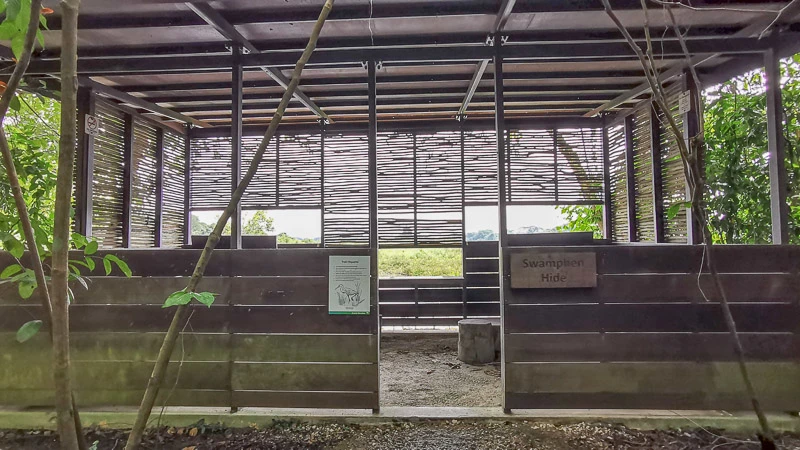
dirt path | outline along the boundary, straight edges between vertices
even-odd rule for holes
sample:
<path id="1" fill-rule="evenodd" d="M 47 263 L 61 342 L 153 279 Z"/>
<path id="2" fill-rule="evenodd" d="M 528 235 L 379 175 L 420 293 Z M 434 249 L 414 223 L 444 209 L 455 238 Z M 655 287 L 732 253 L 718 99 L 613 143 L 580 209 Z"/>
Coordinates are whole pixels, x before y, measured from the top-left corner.
<path id="1" fill-rule="evenodd" d="M 314 425 L 306 424 L 278 423 L 266 430 L 248 429 L 231 430 L 211 427 L 165 428 L 147 433 L 142 446 L 143 450 L 274 450 L 281 449 L 304 450 L 543 450 L 623 450 L 643 449 L 681 450 L 755 450 L 759 448 L 751 436 L 729 435 L 713 430 L 638 431 L 611 424 L 577 424 L 560 426 L 532 422 L 498 423 L 450 421 L 446 422 L 404 423 L 380 426 Z M 0 450 L 56 450 L 59 446 L 52 432 L 0 431 Z M 89 433 L 89 442 L 97 442 L 97 450 L 120 450 L 124 445 L 126 434 L 118 430 L 95 430 Z M 786 450 L 800 449 L 800 438 L 796 436 L 780 436 L 779 448 Z"/>
<path id="2" fill-rule="evenodd" d="M 457 358 L 457 336 L 453 334 L 384 334 L 381 338 L 381 406 L 428 406 L 451 407 L 485 407 L 500 406 L 501 385 L 499 364 L 482 366 L 471 366 L 460 362 Z"/>

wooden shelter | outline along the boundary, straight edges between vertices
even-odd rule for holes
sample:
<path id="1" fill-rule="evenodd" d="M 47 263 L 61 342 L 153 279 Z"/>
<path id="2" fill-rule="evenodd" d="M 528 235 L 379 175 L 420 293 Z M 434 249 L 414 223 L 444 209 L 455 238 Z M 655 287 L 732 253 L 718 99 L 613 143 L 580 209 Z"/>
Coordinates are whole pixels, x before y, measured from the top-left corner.
<path id="1" fill-rule="evenodd" d="M 697 287 L 702 257 L 699 234 L 687 209 L 674 217 L 665 211 L 685 198 L 686 186 L 675 142 L 653 109 L 641 65 L 597 0 L 338 0 L 267 157 L 242 202 L 241 210 L 311 209 L 320 211 L 321 245 L 265 249 L 271 242 L 242 236 L 240 209 L 233 221 L 229 249 L 216 253 L 203 288 L 221 294 L 214 307 L 194 309 L 181 358 L 187 361 L 170 402 L 177 405 L 378 408 L 379 325 L 451 325 L 463 317 L 502 317 L 504 408 L 746 408 L 718 304 L 705 301 Z M 159 305 L 168 294 L 182 287 L 199 252 L 189 233 L 191 212 L 223 209 L 259 143 L 322 4 L 322 0 L 240 0 L 204 2 L 83 0 L 79 24 L 80 140 L 76 189 L 76 229 L 128 261 L 136 275 L 131 279 L 99 276 L 72 308 L 78 397 L 82 404 L 137 404 L 168 317 Z M 703 84 L 712 85 L 754 68 L 766 67 L 774 243 L 789 242 L 778 60 L 800 51 L 800 3 L 704 0 L 673 10 Z M 751 367 L 768 409 L 797 409 L 798 392 L 797 248 L 782 246 L 730 246 L 719 251 L 748 350 L 760 359 Z M 578 247 L 507 234 L 507 209 L 515 205 L 603 205 L 605 239 Z M 510 255 L 533 250 L 597 253 L 598 288 L 520 290 L 509 287 Z M 649 23 L 672 110 L 688 135 L 697 133 L 697 107 L 681 108 L 681 96 L 698 89 L 687 74 L 687 59 L 660 2 L 649 1 Z M 378 280 L 376 263 L 378 247 L 462 247 L 465 276 L 455 279 Z M 372 311 L 367 317 L 328 315 L 328 258 L 332 255 L 372 256 Z M 0 404 L 45 404 L 52 400 L 46 367 L 32 376 L 27 365 L 11 364 L 0 369 Z M 51 16 L 45 46 L 30 65 L 28 87 L 43 93 L 58 91 L 59 19 Z M 497 207 L 500 242 L 467 242 L 464 222 L 467 207 Z M 34 308 L 5 293 L 0 298 L 0 330 L 12 331 Z M 643 39 L 644 14 L 639 0 L 610 1 L 637 39 Z M 3 348 L 0 353 L 15 362 L 42 356 L 22 347 Z M 87 133 L 87 115 L 99 120 L 98 134 Z"/>

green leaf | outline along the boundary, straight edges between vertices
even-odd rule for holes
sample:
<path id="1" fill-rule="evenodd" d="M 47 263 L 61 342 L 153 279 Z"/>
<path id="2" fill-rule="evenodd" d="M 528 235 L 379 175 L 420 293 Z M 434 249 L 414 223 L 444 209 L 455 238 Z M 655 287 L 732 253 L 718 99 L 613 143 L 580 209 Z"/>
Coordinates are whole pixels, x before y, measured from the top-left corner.
<path id="1" fill-rule="evenodd" d="M 15 258 L 21 258 L 24 253 L 24 245 L 15 237 L 10 235 L 4 242 L 6 250 L 10 252 Z"/>
<path id="2" fill-rule="evenodd" d="M 15 24 L 9 21 L 4 21 L 0 26 L 0 40 L 10 40 L 18 31 Z"/>
<path id="3" fill-rule="evenodd" d="M 26 299 L 30 298 L 32 296 L 36 286 L 35 282 L 23 281 L 18 284 L 18 291 L 21 298 Z"/>
<path id="4" fill-rule="evenodd" d="M 34 320 L 26 323 L 21 326 L 17 332 L 16 336 L 16 340 L 20 343 L 24 343 L 32 338 L 38 333 L 44 323 L 40 320 Z"/>
<path id="5" fill-rule="evenodd" d="M 167 308 L 173 306 L 186 305 L 190 303 L 193 297 L 193 294 L 182 290 L 172 293 L 166 300 L 162 308 Z"/>
<path id="6" fill-rule="evenodd" d="M 87 255 L 92 255 L 96 253 L 98 249 L 99 245 L 97 241 L 95 240 L 91 240 L 86 246 L 84 250 L 84 254 Z"/>
<path id="7" fill-rule="evenodd" d="M 111 274 L 112 268 L 110 260 L 106 257 L 102 259 L 104 268 L 105 270 L 105 275 L 107 276 Z"/>
<path id="8" fill-rule="evenodd" d="M 667 214 L 668 219 L 674 219 L 680 212 L 683 209 L 691 207 L 691 202 L 680 202 L 672 204 L 668 209 Z"/>
<path id="9" fill-rule="evenodd" d="M 199 302 L 209 307 L 214 303 L 216 294 L 208 292 L 203 292 L 199 293 L 193 293 L 192 296 Z"/>
<path id="10" fill-rule="evenodd" d="M 36 35 L 37 40 L 40 46 L 43 48 L 45 47 L 45 42 L 43 32 L 42 34 L 41 30 L 37 30 Z M 40 16 L 43 18 L 44 18 L 44 16 Z"/>
<path id="11" fill-rule="evenodd" d="M 129 278 L 132 276 L 132 272 L 126 263 L 114 255 L 109 254 L 104 257 L 104 265 L 106 260 L 109 260 L 116 264 L 119 269 L 125 276 Z"/>
<path id="12" fill-rule="evenodd" d="M 78 233 L 72 233 L 71 236 L 73 243 L 76 247 L 76 248 L 80 249 L 84 247 L 88 244 L 88 239 L 84 236 Z"/>
<path id="13" fill-rule="evenodd" d="M 18 34 L 13 36 L 11 40 L 11 48 L 15 58 L 20 59 L 23 52 L 24 46 L 24 34 Z"/>
<path id="14" fill-rule="evenodd" d="M 0 278 L 8 278 L 22 271 L 22 267 L 18 264 L 12 264 L 7 267 L 1 272 L 0 273 Z"/>
<path id="15" fill-rule="evenodd" d="M 94 270 L 96 266 L 95 262 L 92 258 L 88 257 L 86 257 L 85 260 L 85 262 L 89 271 L 94 271 Z"/>
<path id="16" fill-rule="evenodd" d="M 9 106 L 9 107 L 12 111 L 19 112 L 21 108 L 21 103 L 18 95 L 14 95 L 11 100 Z"/>

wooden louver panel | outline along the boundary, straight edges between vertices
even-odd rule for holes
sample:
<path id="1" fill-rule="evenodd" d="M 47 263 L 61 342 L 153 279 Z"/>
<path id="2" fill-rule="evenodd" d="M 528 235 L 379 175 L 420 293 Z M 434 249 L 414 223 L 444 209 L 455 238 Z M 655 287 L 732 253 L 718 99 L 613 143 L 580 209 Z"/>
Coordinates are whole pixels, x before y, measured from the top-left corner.
<path id="1" fill-rule="evenodd" d="M 162 247 L 179 247 L 185 242 L 186 232 L 184 225 L 185 205 L 185 192 L 184 188 L 185 176 L 185 136 L 169 131 L 164 131 L 163 138 L 163 195 L 162 218 Z"/>
<path id="2" fill-rule="evenodd" d="M 199 139 L 192 139 L 191 146 L 191 184 L 191 210 L 203 210 L 224 209 L 231 197 L 231 139 L 224 137 L 210 137 Z"/>
<path id="3" fill-rule="evenodd" d="M 122 246 L 123 223 L 124 135 L 124 114 L 117 109 L 107 105 L 103 102 L 97 102 L 96 113 L 100 125 L 99 134 L 95 137 L 94 148 L 92 223 L 92 236 L 97 240 L 101 247 L 112 248 Z"/>
<path id="4" fill-rule="evenodd" d="M 280 136 L 275 136 L 269 143 L 263 158 L 258 168 L 255 176 L 248 187 L 242 199 L 242 208 L 251 210 L 260 209 L 264 210 L 277 205 L 277 168 L 276 143 Z M 245 136 L 242 140 L 242 175 L 246 172 L 262 140 L 262 136 Z M 230 190 L 226 197 L 230 199 Z"/>
<path id="5" fill-rule="evenodd" d="M 686 243 L 688 238 L 686 208 L 681 208 L 675 217 L 670 218 L 668 214 L 670 207 L 674 204 L 682 203 L 687 200 L 686 181 L 679 149 L 675 136 L 666 121 L 662 119 L 661 126 L 661 165 L 663 188 L 665 236 L 666 242 L 677 243 Z M 670 109 L 679 129 L 683 129 L 683 115 L 678 112 L 678 99 L 682 87 L 681 83 L 675 83 L 667 89 L 667 99 Z"/>
<path id="6" fill-rule="evenodd" d="M 495 131 L 464 131 L 464 161 L 465 171 L 464 175 L 465 193 L 465 201 L 469 204 L 483 204 L 496 205 L 498 201 L 497 163 L 498 157 Z"/>
<path id="7" fill-rule="evenodd" d="M 130 247 L 137 248 L 149 248 L 155 246 L 156 213 L 156 178 L 157 174 L 156 161 L 157 146 L 156 141 L 156 128 L 139 119 L 135 119 L 133 126 L 133 135 L 131 181 L 131 201 L 130 210 L 131 220 Z"/>
<path id="8" fill-rule="evenodd" d="M 412 133 L 396 132 L 398 133 L 379 133 L 377 141 L 378 187 L 378 202 L 379 238 L 381 244 L 414 245 L 416 241 L 415 213 L 416 209 L 415 195 L 416 191 L 415 174 L 416 136 Z"/>
<path id="9" fill-rule="evenodd" d="M 416 163 L 417 245 L 460 246 L 463 240 L 462 229 L 462 187 L 460 131 L 417 135 Z"/>
<path id="10" fill-rule="evenodd" d="M 361 245 L 369 245 L 369 204 L 368 143 L 366 134 L 337 134 L 329 133 L 325 135 L 324 158 L 324 180 L 323 231 L 326 246 Z"/>
<path id="11" fill-rule="evenodd" d="M 284 207 L 321 207 L 321 172 L 322 140 L 320 134 L 303 134 L 301 135 L 281 135 L 278 150 L 278 165 L 279 173 L 277 206 Z"/>
<path id="12" fill-rule="evenodd" d="M 646 107 L 641 108 L 635 112 L 633 137 L 634 143 L 633 153 L 634 163 L 635 198 L 636 202 L 637 240 L 644 242 L 656 242 L 655 227 L 655 216 L 653 186 L 653 170 L 651 146 L 650 107 L 648 102 Z"/>
<path id="13" fill-rule="evenodd" d="M 565 129 L 556 131 L 558 156 L 556 163 L 558 170 L 557 186 L 559 202 L 592 202 L 601 203 L 603 199 L 603 169 L 602 146 L 602 129 Z"/>
<path id="14" fill-rule="evenodd" d="M 626 167 L 626 144 L 624 126 L 620 125 L 613 126 L 608 129 L 609 149 L 609 160 L 610 184 L 613 228 L 612 229 L 612 240 L 615 242 L 630 242 L 628 223 L 628 201 Z"/>

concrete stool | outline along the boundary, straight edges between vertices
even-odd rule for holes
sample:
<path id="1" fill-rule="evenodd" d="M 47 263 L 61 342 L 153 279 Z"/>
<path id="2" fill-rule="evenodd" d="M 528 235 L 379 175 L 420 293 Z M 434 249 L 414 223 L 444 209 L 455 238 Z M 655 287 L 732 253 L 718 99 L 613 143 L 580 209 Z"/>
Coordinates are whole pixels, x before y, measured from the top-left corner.
<path id="1" fill-rule="evenodd" d="M 465 363 L 475 365 L 492 363 L 495 359 L 496 348 L 494 328 L 490 320 L 482 319 L 465 319 L 459 321 L 458 359 Z"/>

